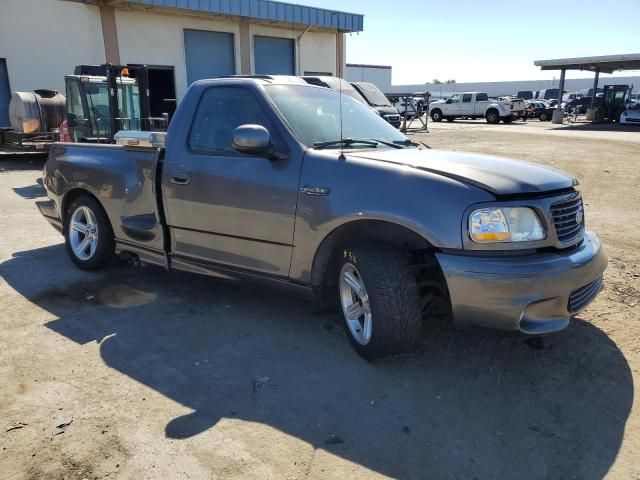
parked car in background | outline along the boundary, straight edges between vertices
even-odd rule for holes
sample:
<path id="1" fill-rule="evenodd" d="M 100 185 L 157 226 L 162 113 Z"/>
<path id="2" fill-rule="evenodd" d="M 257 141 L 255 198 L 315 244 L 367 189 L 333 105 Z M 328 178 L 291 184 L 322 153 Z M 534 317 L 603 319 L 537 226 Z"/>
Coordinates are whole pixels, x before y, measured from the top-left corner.
<path id="1" fill-rule="evenodd" d="M 496 124 L 502 121 L 508 123 L 512 121 L 510 102 L 497 100 L 490 100 L 486 92 L 465 92 L 463 93 L 457 93 L 445 100 L 431 102 L 429 106 L 429 114 L 434 122 L 439 122 L 443 120 L 452 121 L 457 118 L 464 117 L 472 118 L 483 117 L 486 119 L 487 123 Z"/>
<path id="2" fill-rule="evenodd" d="M 535 101 L 533 102 L 529 102 L 526 107 L 526 118 L 537 118 L 541 121 L 547 121 L 552 120 L 553 110 L 547 103 L 540 101 Z"/>
<path id="3" fill-rule="evenodd" d="M 330 76 L 303 76 L 302 78 L 308 83 L 312 85 L 320 86 L 338 91 L 345 95 L 347 95 L 366 106 L 373 112 L 378 115 L 381 115 L 378 109 L 369 105 L 366 99 L 348 82 L 342 78 Z"/>
<path id="4" fill-rule="evenodd" d="M 517 95 L 516 96 L 517 98 L 521 98 L 524 100 L 532 100 L 530 99 L 534 98 L 534 92 L 532 91 L 518 91 Z"/>
<path id="5" fill-rule="evenodd" d="M 530 163 L 468 153 L 424 150 L 354 99 L 327 88 L 263 76 L 251 78 L 230 77 L 197 81 L 187 90 L 166 133 L 118 132 L 118 146 L 58 143 L 52 147 L 42 175 L 49 199 L 36 202 L 43 216 L 64 235 L 68 256 L 80 269 L 93 270 L 107 266 L 116 253 L 170 270 L 193 272 L 239 282 L 267 285 L 304 296 L 332 298 L 342 308 L 344 329 L 355 350 L 367 360 L 414 351 L 423 335 L 444 321 L 465 328 L 488 328 L 534 336 L 560 331 L 600 293 L 607 258 L 596 234 L 585 230 L 583 202 L 574 177 L 562 172 Z"/>
<path id="6" fill-rule="evenodd" d="M 341 93 L 351 97 L 363 104 L 368 106 L 368 103 L 364 97 L 347 81 L 340 77 L 328 76 L 303 76 L 302 78 L 308 83 L 313 85 L 320 86 L 343 92 Z"/>
<path id="7" fill-rule="evenodd" d="M 640 103 L 636 103 L 626 110 L 621 113 L 620 120 L 620 124 L 640 125 Z"/>
<path id="8" fill-rule="evenodd" d="M 562 103 L 562 108 L 566 111 L 575 113 L 577 111 L 578 114 L 586 114 L 588 109 L 591 108 L 592 97 L 586 96 L 580 96 L 582 97 L 575 98 Z"/>
<path id="9" fill-rule="evenodd" d="M 375 84 L 368 82 L 351 82 L 352 86 L 357 90 L 370 106 L 375 108 L 382 118 L 398 129 L 401 125 L 401 117 L 399 112 L 395 106 L 393 106 L 384 94 Z"/>
<path id="10" fill-rule="evenodd" d="M 421 104 L 419 103 L 417 98 L 411 98 L 407 99 L 402 97 L 394 97 L 391 95 L 387 96 L 394 106 L 398 111 L 402 117 L 413 118 L 422 114 Z"/>
<path id="11" fill-rule="evenodd" d="M 556 101 L 560 96 L 560 90 L 557 88 L 550 88 L 546 89 L 542 89 L 537 92 L 535 97 L 536 99 L 551 100 L 555 99 Z"/>

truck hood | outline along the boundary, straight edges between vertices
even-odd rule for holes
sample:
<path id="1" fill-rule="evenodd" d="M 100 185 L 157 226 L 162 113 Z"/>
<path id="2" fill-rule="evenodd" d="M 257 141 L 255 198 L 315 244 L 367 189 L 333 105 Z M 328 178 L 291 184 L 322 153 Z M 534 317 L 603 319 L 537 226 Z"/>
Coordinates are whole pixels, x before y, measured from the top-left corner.
<path id="1" fill-rule="evenodd" d="M 577 180 L 566 173 L 553 169 L 532 164 L 527 162 L 491 156 L 439 150 L 420 150 L 416 148 L 400 149 L 368 150 L 360 152 L 349 152 L 349 157 L 372 160 L 410 167 L 437 174 L 479 187 L 497 196 L 546 192 L 574 187 L 578 184 Z"/>

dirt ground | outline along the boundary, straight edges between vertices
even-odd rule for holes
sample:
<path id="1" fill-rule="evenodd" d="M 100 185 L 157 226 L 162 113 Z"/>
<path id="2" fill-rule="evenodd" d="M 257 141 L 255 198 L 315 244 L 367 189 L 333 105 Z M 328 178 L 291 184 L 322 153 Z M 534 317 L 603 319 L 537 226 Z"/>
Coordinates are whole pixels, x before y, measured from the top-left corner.
<path id="1" fill-rule="evenodd" d="M 526 124 L 488 126 L 483 121 L 430 124 L 431 133 L 413 136 L 434 147 L 515 157 L 565 170 L 580 178 L 589 228 L 599 231 L 610 257 L 605 290 L 565 331 L 536 343 L 519 338 L 442 331 L 429 338 L 422 354 L 376 363 L 365 363 L 350 347 L 336 315 L 313 304 L 267 292 L 223 284 L 207 278 L 168 273 L 152 267 L 116 266 L 100 273 L 81 272 L 68 261 L 61 238 L 38 214 L 33 202 L 44 193 L 36 183 L 43 162 L 0 157 L 0 477 L 8 479 L 178 478 L 261 479 L 395 478 L 414 479 L 640 479 L 640 406 L 636 397 L 640 375 L 640 193 L 640 132 L 553 126 L 533 121 Z"/>

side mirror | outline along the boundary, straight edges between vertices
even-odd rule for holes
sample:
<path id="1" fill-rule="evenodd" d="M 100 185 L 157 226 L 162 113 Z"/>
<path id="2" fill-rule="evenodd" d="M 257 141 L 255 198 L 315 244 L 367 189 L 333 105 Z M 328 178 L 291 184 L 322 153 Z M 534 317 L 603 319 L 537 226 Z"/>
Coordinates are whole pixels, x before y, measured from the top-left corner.
<path id="1" fill-rule="evenodd" d="M 450 98 L 446 100 L 446 104 L 451 104 L 452 102 L 452 101 Z"/>
<path id="2" fill-rule="evenodd" d="M 73 113 L 67 113 L 67 123 L 68 127 L 72 128 L 77 127 L 77 118 L 75 114 Z"/>
<path id="3" fill-rule="evenodd" d="M 273 156 L 273 150 L 270 135 L 267 129 L 261 125 L 245 124 L 238 127 L 234 130 L 232 138 L 232 144 L 235 149 L 240 152 L 257 155 Z"/>

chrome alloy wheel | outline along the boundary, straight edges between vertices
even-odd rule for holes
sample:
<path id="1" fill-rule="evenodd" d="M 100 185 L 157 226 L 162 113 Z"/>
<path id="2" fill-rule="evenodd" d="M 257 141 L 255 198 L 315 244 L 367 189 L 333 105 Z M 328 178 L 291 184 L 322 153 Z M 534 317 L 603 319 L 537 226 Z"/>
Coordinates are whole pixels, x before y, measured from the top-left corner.
<path id="1" fill-rule="evenodd" d="M 339 293 L 344 316 L 351 334 L 356 341 L 362 345 L 368 344 L 371 339 L 372 331 L 372 317 L 369 299 L 362 277 L 356 266 L 350 263 L 345 263 L 340 271 Z"/>
<path id="2" fill-rule="evenodd" d="M 84 261 L 89 260 L 95 253 L 98 242 L 98 227 L 95 215 L 87 206 L 79 206 L 73 213 L 69 225 L 69 239 L 72 251 L 77 258 Z"/>

